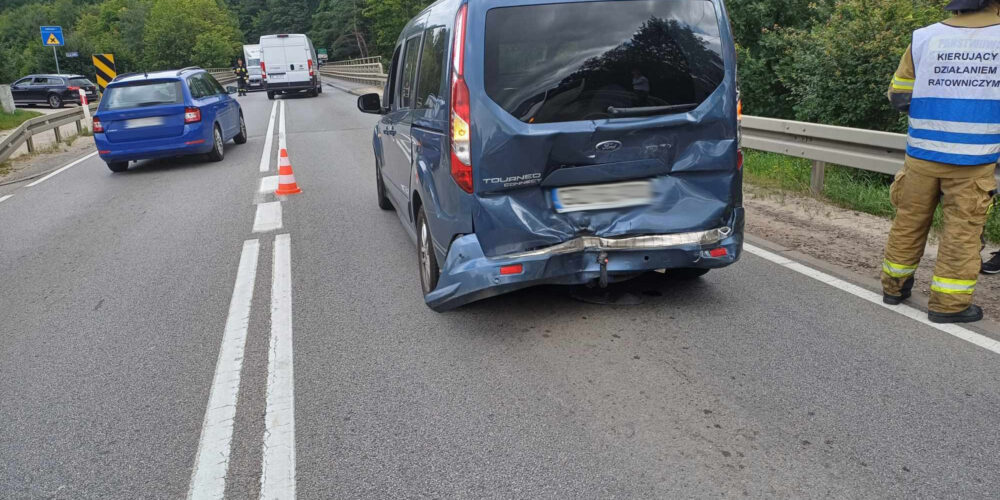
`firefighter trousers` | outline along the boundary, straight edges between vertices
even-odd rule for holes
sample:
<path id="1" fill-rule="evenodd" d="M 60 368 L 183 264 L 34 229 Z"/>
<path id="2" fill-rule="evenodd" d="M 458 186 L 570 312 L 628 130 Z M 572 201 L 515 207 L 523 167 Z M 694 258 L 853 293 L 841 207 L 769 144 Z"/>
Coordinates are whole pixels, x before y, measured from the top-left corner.
<path id="1" fill-rule="evenodd" d="M 896 176 L 890 190 L 890 198 L 897 211 L 887 242 L 881 278 L 883 290 L 888 295 L 899 296 L 912 278 L 923 253 L 936 208 L 940 202 L 943 215 L 938 254 L 931 285 L 929 310 L 941 313 L 951 313 L 963 311 L 972 303 L 972 296 L 981 266 L 981 236 L 996 188 L 996 182 L 991 170 L 988 175 L 965 178 L 942 178 L 925 175 L 905 167 Z"/>

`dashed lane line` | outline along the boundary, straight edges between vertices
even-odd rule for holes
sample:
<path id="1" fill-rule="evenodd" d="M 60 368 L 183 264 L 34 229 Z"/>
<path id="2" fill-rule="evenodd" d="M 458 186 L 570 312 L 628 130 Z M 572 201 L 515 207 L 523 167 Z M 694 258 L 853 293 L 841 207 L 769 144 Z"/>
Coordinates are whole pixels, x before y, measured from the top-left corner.
<path id="1" fill-rule="evenodd" d="M 244 242 L 223 337 L 202 429 L 188 493 L 188 499 L 222 499 L 224 496 L 239 389 L 259 252 L 259 240 L 253 239 Z"/>
<path id="2" fill-rule="evenodd" d="M 928 321 L 926 313 L 910 306 L 903 304 L 892 306 L 883 303 L 881 294 L 876 293 L 771 252 L 755 246 L 744 243 L 744 249 L 754 255 L 824 283 L 912 319 L 918 322 L 998 354 L 1000 354 L 1000 341 L 995 340 L 967 329 L 955 324 L 939 324 Z"/>
<path id="3" fill-rule="evenodd" d="M 278 187 L 279 176 L 275 175 L 276 176 L 269 176 L 261 178 L 258 192 L 261 194 L 273 193 Z"/>
<path id="4" fill-rule="evenodd" d="M 268 123 L 268 127 L 266 133 L 264 147 L 259 166 L 259 172 L 268 172 L 270 167 L 270 158 L 273 142 L 274 125 L 275 121 L 278 104 L 278 100 L 273 103 Z"/>
<path id="5" fill-rule="evenodd" d="M 267 232 L 283 228 L 281 201 L 258 203 L 252 232 L 256 233 L 263 232 Z"/>
<path id="6" fill-rule="evenodd" d="M 39 184 L 60 173 L 74 166 L 83 162 L 88 159 L 93 157 L 99 153 L 95 151 L 85 156 L 74 161 L 69 164 L 50 173 L 41 178 L 36 180 L 31 183 L 26 185 L 25 187 L 32 187 Z"/>
<path id="7" fill-rule="evenodd" d="M 0 198 L 0 203 L 1 203 L 6 200 L 11 198 L 14 195 L 6 195 L 1 197 Z"/>
<path id="8" fill-rule="evenodd" d="M 276 499 L 291 500 L 295 499 L 295 440 L 292 303 L 290 234 L 280 234 L 275 237 L 273 260 L 271 310 L 271 332 L 267 370 L 268 376 L 266 393 L 265 430 L 263 448 L 260 499 L 265 500 Z"/>
<path id="9" fill-rule="evenodd" d="M 286 113 L 287 115 L 285 100 L 280 100 L 280 117 L 278 121 L 278 149 L 276 153 L 276 165 L 280 164 L 280 153 L 282 149 L 287 149 L 286 132 Z"/>

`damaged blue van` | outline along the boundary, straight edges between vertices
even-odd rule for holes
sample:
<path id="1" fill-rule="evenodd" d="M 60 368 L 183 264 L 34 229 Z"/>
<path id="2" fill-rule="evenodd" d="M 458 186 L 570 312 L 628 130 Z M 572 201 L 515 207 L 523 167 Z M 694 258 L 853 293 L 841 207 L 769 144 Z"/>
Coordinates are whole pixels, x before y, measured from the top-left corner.
<path id="1" fill-rule="evenodd" d="M 479 299 L 538 284 L 605 284 L 659 269 L 676 278 L 694 278 L 737 261 L 742 249 L 744 220 L 735 51 L 727 13 L 721 0 L 590 0 L 553 2 L 549 0 L 442 0 L 426 8 L 403 28 L 392 57 L 383 94 L 366 94 L 357 99 L 360 111 L 382 115 L 373 135 L 378 205 L 395 211 L 416 243 L 421 284 L 427 306 L 441 312 Z"/>

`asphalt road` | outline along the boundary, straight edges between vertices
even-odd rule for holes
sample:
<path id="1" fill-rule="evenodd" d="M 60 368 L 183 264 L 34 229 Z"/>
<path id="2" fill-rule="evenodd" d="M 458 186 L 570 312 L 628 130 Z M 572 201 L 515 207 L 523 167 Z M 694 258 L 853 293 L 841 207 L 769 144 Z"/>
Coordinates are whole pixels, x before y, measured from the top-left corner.
<path id="1" fill-rule="evenodd" d="M 260 93 L 241 98 L 251 137 L 245 146 L 228 145 L 223 163 L 190 160 L 147 162 L 116 176 L 95 156 L 34 185 L 5 186 L 0 198 L 0 498 L 181 498 L 191 493 L 194 476 L 223 487 L 227 498 L 390 498 L 691 498 L 744 496 L 759 498 L 996 498 L 1000 485 L 1000 349 L 989 348 L 996 335 L 934 328 L 804 274 L 803 268 L 747 252 L 738 264 L 683 285 L 648 276 L 615 289 L 639 299 L 640 305 L 595 305 L 572 299 L 573 288 L 542 287 L 497 297 L 442 314 L 431 312 L 420 298 L 415 249 L 395 215 L 376 208 L 370 139 L 375 117 L 358 113 L 352 96 L 329 87 L 319 98 L 285 98 L 287 149 L 301 193 L 280 202 L 258 190 L 261 178 L 276 175 L 276 150 L 267 152 L 267 174 L 259 170 L 273 103 Z M 268 202 L 281 207 L 281 228 L 254 232 L 255 220 Z M 198 454 L 220 444 L 230 455 Z M 271 139 L 278 148 L 280 124 Z"/>

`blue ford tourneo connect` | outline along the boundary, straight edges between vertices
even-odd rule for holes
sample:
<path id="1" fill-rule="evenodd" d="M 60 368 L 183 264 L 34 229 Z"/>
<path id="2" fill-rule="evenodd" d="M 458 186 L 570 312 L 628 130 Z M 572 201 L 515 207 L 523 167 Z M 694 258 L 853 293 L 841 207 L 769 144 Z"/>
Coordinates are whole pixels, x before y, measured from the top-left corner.
<path id="1" fill-rule="evenodd" d="M 214 161 L 221 161 L 224 156 L 224 143 L 230 139 L 241 145 L 247 141 L 247 134 L 241 107 L 230 95 L 235 89 L 224 89 L 209 73 L 199 68 L 187 68 L 180 70 L 121 75 L 108 85 L 93 119 L 93 132 L 99 154 L 113 172 L 122 172 L 128 168 L 129 161 L 196 154 L 207 154 Z"/>
<path id="2" fill-rule="evenodd" d="M 358 99 L 359 110 L 382 115 L 374 134 L 375 172 L 379 207 L 395 210 L 417 245 L 421 282 L 427 305 L 440 312 L 478 299 L 537 284 L 606 284 L 658 269 L 677 279 L 692 278 L 735 262 L 741 254 L 744 224 L 735 53 L 727 15 L 722 0 L 616 0 L 606 1 L 496 0 L 488 1 L 440 0 L 409 21 L 398 39 L 383 94 L 367 94 Z"/>

